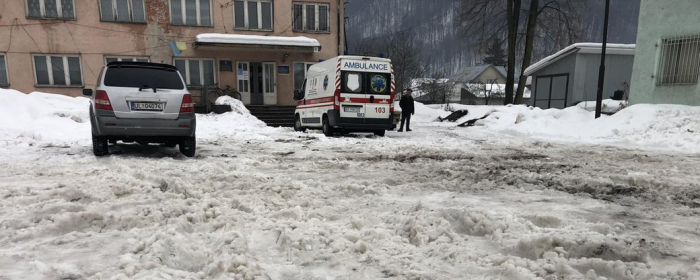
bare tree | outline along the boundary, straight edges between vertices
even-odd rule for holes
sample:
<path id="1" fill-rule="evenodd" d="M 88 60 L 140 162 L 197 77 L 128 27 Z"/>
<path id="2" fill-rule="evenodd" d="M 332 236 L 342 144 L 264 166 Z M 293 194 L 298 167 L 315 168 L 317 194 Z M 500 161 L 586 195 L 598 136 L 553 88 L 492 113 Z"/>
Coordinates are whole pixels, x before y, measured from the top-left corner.
<path id="1" fill-rule="evenodd" d="M 559 44 L 565 39 L 569 42 L 575 41 L 579 33 L 576 23 L 581 11 L 587 0 L 457 0 L 461 4 L 457 17 L 461 31 L 467 36 L 477 36 L 483 42 L 506 34 L 508 44 L 507 51 L 508 58 L 506 87 L 504 105 L 514 102 L 521 103 L 526 78 L 523 74 L 525 69 L 530 66 L 535 45 L 541 40 L 540 44 Z M 518 57 L 521 59 L 518 90 L 514 93 L 515 72 Z M 523 3 L 528 8 L 523 10 Z M 540 1 L 545 3 L 540 6 Z"/>
<path id="2" fill-rule="evenodd" d="M 432 75 L 431 74 L 431 78 L 425 80 L 418 88 L 420 92 L 424 95 L 421 99 L 428 103 L 433 104 L 443 104 L 445 109 L 449 109 L 451 101 L 456 95 L 455 89 L 455 85 L 454 81 L 449 79 L 445 79 L 441 73 L 436 73 Z"/>
<path id="3" fill-rule="evenodd" d="M 485 83 L 472 83 L 467 85 L 467 90 L 473 95 L 478 98 L 483 98 L 485 105 L 489 105 L 493 99 L 503 98 L 505 97 L 505 93 L 498 83 L 498 79 L 496 79 L 487 84 Z"/>
<path id="4" fill-rule="evenodd" d="M 524 51 L 521 71 L 515 99 L 516 104 L 523 103 L 523 96 L 527 77 L 524 75 L 524 71 L 531 65 L 532 56 L 534 47 L 534 42 L 537 36 L 536 30 L 538 26 L 545 31 L 541 34 L 549 34 L 548 29 L 553 29 L 555 34 L 559 34 L 555 37 L 550 37 L 549 44 L 559 45 L 558 48 L 562 48 L 565 46 L 561 46 L 562 38 L 561 34 L 564 33 L 564 37 L 568 39 L 566 45 L 572 44 L 580 33 L 578 22 L 579 12 L 585 4 L 586 0 L 545 0 L 544 5 L 540 8 L 539 4 L 541 0 L 530 0 L 530 7 L 528 11 L 528 18 Z M 546 37 L 541 39 L 547 39 Z"/>
<path id="5" fill-rule="evenodd" d="M 378 56 L 382 55 L 392 60 L 392 64 L 395 71 L 396 92 L 400 92 L 411 87 L 411 80 L 425 76 L 427 61 L 421 54 L 421 50 L 415 39 L 415 33 L 409 30 L 396 33 L 378 40 L 376 38 L 372 39 L 361 40 L 354 48 L 354 53 L 358 55 Z"/>

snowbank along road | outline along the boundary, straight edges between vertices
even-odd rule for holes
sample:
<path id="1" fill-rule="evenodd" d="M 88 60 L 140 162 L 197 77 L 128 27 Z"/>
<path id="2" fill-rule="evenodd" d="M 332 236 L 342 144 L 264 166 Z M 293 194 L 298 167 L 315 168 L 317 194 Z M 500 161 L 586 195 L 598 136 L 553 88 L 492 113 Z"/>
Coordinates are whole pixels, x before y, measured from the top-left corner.
<path id="1" fill-rule="evenodd" d="M 700 279 L 700 171 L 700 157 L 696 154 L 573 143 L 556 143 L 516 138 L 480 127 L 459 129 L 453 125 L 418 121 L 412 133 L 388 133 L 385 139 L 362 134 L 330 139 L 317 132 L 303 133 L 265 127 L 242 112 L 216 116 L 200 116 L 198 155 L 190 160 L 174 149 L 154 146 L 117 145 L 108 158 L 92 157 L 88 137 L 66 143 L 51 136 L 0 130 L 0 211 L 0 279 L 436 279 Z"/>

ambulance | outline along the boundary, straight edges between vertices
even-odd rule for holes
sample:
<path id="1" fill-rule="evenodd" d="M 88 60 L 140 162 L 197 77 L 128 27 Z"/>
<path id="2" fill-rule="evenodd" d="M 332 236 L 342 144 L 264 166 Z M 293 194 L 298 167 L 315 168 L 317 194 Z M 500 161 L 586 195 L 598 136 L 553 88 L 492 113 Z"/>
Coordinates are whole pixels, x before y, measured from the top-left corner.
<path id="1" fill-rule="evenodd" d="M 295 131 L 304 131 L 308 129 L 321 129 L 325 135 L 330 136 L 338 133 L 361 132 L 373 133 L 379 136 L 384 136 L 386 131 L 394 129 L 396 125 L 394 114 L 395 82 L 391 60 L 383 58 L 355 56 L 339 56 L 313 65 L 309 68 L 302 88 L 294 91 L 294 98 L 297 102 L 294 125 Z"/>

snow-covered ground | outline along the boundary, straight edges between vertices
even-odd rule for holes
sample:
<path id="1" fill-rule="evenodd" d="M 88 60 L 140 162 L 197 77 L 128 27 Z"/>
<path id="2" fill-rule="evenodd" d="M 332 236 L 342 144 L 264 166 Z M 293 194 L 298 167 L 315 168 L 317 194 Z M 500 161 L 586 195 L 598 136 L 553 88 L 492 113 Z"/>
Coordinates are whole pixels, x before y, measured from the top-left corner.
<path id="1" fill-rule="evenodd" d="M 554 109 L 544 110 L 521 105 L 515 106 L 476 106 L 449 104 L 451 110 L 468 110 L 469 114 L 455 123 L 459 123 L 489 115 L 484 119 L 476 122 L 476 128 L 470 131 L 481 130 L 501 133 L 523 138 L 581 144 L 602 144 L 629 147 L 680 152 L 700 153 L 700 107 L 673 105 L 649 105 L 643 104 L 630 106 L 611 116 L 604 115 L 598 119 L 594 119 L 595 113 L 580 107 L 570 107 L 562 110 Z M 438 108 L 445 105 L 429 105 L 430 108 Z"/>
<path id="2" fill-rule="evenodd" d="M 537 111 L 522 107 L 477 107 L 465 119 L 495 111 L 475 127 L 456 127 L 456 123 L 438 123 L 431 120 L 450 113 L 418 104 L 412 133 L 390 132 L 383 138 L 363 134 L 329 138 L 315 131 L 300 134 L 289 129 L 268 127 L 242 110 L 220 115 L 198 115 L 198 152 L 196 158 L 185 158 L 175 149 L 155 146 L 119 145 L 111 148 L 112 156 L 96 159 L 91 152 L 86 99 L 34 93 L 27 95 L 0 89 L 0 279 L 468 279 L 700 279 L 700 159 L 691 145 L 698 137 L 693 122 L 700 114 L 696 108 L 673 106 L 633 106 L 601 121 L 587 121 L 587 113 L 570 110 Z M 655 141 L 670 141 L 660 149 Z"/>

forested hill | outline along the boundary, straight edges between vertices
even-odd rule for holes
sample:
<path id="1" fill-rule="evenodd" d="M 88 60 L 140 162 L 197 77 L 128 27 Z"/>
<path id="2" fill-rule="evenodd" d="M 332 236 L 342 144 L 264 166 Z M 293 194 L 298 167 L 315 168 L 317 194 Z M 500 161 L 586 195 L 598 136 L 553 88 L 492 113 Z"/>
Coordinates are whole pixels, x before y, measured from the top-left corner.
<path id="1" fill-rule="evenodd" d="M 423 46 L 423 54 L 430 58 L 431 64 L 440 68 L 442 72 L 450 73 L 462 67 L 480 63 L 481 53 L 475 50 L 469 37 L 462 34 L 455 28 L 456 8 L 455 0 L 351 0 L 346 6 L 348 44 L 351 52 L 356 43 L 363 39 L 370 39 L 377 41 L 399 31 L 409 30 L 415 33 L 415 40 Z M 611 1 L 609 43 L 635 43 L 636 39 L 638 17 L 640 0 Z M 583 29 L 580 42 L 602 42 L 602 26 L 605 0 L 587 0 L 586 9 L 581 16 Z M 540 50 L 535 56 L 544 56 L 550 50 Z"/>

